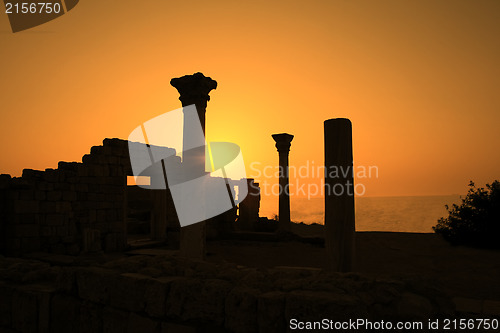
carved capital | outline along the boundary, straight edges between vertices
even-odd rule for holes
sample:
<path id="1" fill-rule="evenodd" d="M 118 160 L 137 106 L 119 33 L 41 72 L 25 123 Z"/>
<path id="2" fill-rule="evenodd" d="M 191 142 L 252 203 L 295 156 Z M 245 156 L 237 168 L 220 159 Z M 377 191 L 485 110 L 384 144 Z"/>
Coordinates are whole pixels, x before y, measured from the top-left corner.
<path id="1" fill-rule="evenodd" d="M 286 133 L 283 133 L 279 134 L 273 134 L 272 136 L 276 143 L 276 147 L 279 153 L 288 153 L 290 149 L 291 143 L 294 137 L 293 135 Z"/>
<path id="2" fill-rule="evenodd" d="M 171 85 L 177 89 L 180 95 L 179 99 L 183 106 L 194 104 L 200 106 L 204 109 L 206 108 L 206 104 L 210 99 L 209 92 L 217 88 L 217 82 L 209 77 L 205 77 L 202 73 L 199 72 L 192 75 L 186 75 L 179 78 L 173 78 L 170 82 Z"/>

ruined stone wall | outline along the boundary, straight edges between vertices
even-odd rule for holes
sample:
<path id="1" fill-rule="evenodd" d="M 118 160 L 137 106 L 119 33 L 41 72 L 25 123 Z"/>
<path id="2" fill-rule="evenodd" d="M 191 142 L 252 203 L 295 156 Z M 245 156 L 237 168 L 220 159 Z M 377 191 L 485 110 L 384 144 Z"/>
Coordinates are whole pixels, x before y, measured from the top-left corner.
<path id="1" fill-rule="evenodd" d="M 14 255 L 38 251 L 74 255 L 85 252 L 105 251 L 109 252 L 125 250 L 127 243 L 127 177 L 133 175 L 130 163 L 128 141 L 117 139 L 103 139 L 103 145 L 91 147 L 90 154 L 83 155 L 82 162 L 59 162 L 57 169 L 47 169 L 43 171 L 24 169 L 22 176 L 13 178 L 9 175 L 0 175 L 0 253 Z M 172 244 L 178 243 L 179 225 L 172 198 L 167 190 L 137 189 L 141 192 L 148 191 L 147 199 L 151 201 L 152 211 L 151 238 L 157 240 L 166 240 Z M 209 224 L 211 237 L 217 237 L 233 230 L 233 224 L 236 218 L 236 208 L 211 219 Z M 245 216 L 258 217 L 259 197 L 252 197 L 252 205 L 249 205 L 250 199 L 246 200 Z M 148 151 L 139 143 L 134 143 L 131 147 L 143 153 Z M 152 146 L 155 150 L 164 149 L 174 150 L 170 148 Z M 158 176 L 153 169 L 151 174 L 145 173 L 153 178 Z M 180 158 L 174 157 L 171 162 L 180 163 Z"/>
<path id="2" fill-rule="evenodd" d="M 53 266 L 46 262 L 0 257 L 0 315 L 0 331 L 15 332 L 107 332 L 192 332 L 286 332 L 289 321 L 294 318 L 301 321 L 318 321 L 324 319 L 339 321 L 362 319 L 391 321 L 406 320 L 419 320 L 425 323 L 430 319 L 442 316 L 453 319 L 454 307 L 452 301 L 429 281 L 411 277 L 405 280 L 375 279 L 356 274 L 327 273 L 318 269 L 288 268 L 259 269 L 226 264 L 215 264 L 187 260 L 171 256 L 137 256 L 127 257 L 96 266 L 79 266 L 77 262 L 66 262 L 67 267 Z"/>
<path id="3" fill-rule="evenodd" d="M 126 176 L 131 174 L 127 141 L 116 139 L 105 139 L 102 146 L 95 146 L 91 148 L 90 154 L 84 155 L 81 162 L 59 162 L 57 169 L 47 169 L 43 171 L 24 169 L 22 177 L 12 178 L 8 175 L 1 175 L 0 180 L 0 195 L 3 199 L 0 215 L 0 222 L 3 238 L 0 245 L 1 252 L 14 255 L 34 251 L 44 251 L 65 254 L 77 254 L 81 252 L 103 250 L 110 251 L 121 250 L 126 246 L 125 197 Z"/>

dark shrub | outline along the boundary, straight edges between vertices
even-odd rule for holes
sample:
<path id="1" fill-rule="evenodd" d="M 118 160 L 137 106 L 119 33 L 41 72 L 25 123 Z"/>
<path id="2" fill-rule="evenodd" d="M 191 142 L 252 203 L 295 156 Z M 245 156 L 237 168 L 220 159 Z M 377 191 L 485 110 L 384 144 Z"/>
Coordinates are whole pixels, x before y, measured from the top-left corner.
<path id="1" fill-rule="evenodd" d="M 462 245 L 485 248 L 500 248 L 500 182 L 496 180 L 491 184 L 487 184 L 486 188 L 476 188 L 472 180 L 469 185 L 470 189 L 460 205 L 453 204 L 451 208 L 446 204 L 449 215 L 448 217 L 439 219 L 437 225 L 432 228 L 438 234 L 440 234 L 453 245 Z"/>

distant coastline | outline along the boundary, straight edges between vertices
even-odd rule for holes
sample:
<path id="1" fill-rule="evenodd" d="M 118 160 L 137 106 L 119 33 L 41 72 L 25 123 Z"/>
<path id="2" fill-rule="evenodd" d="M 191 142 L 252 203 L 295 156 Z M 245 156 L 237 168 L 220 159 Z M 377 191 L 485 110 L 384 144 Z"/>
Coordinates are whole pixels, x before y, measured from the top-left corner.
<path id="1" fill-rule="evenodd" d="M 465 195 L 453 194 L 449 195 L 407 196 L 383 196 L 361 197 L 356 198 L 356 231 L 381 231 L 404 232 L 433 233 L 432 228 L 440 217 L 448 216 L 445 205 L 459 204 Z M 293 222 L 310 224 L 314 223 L 323 224 L 324 218 L 324 200 L 320 197 L 312 199 L 291 197 L 291 218 Z M 277 211 L 277 201 L 262 200 L 261 205 L 260 215 L 272 218 Z"/>

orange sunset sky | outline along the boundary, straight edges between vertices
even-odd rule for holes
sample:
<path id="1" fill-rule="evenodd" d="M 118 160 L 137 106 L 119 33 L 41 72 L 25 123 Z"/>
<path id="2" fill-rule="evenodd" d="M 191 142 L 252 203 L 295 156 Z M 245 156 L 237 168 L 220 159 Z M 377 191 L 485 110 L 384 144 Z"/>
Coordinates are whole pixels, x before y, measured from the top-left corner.
<path id="1" fill-rule="evenodd" d="M 0 13 L 0 94 L 1 98 L 0 147 L 0 172 L 19 176 L 24 168 L 41 169 L 57 167 L 57 161 L 81 161 L 81 157 L 107 137 L 126 138 L 135 127 L 156 116 L 180 107 L 177 91 L 169 83 L 171 78 L 200 71 L 218 81 L 207 108 L 207 136 L 209 141 L 231 141 L 241 146 L 249 177 L 256 176 L 251 163 L 259 163 L 260 167 L 277 165 L 278 157 L 271 134 L 285 132 L 295 134 L 290 153 L 290 164 L 298 167 L 308 163 L 323 164 L 323 120 L 344 116 L 353 122 L 354 164 L 360 166 L 378 166 L 378 177 L 355 180 L 366 185 L 366 196 L 465 194 L 469 179 L 481 185 L 499 178 L 500 162 L 500 1 L 441 1 L 437 0 L 353 1 L 174 1 L 84 0 L 66 15 L 39 27 L 12 34 L 6 13 Z M 318 177 L 300 180 L 305 183 L 320 183 Z M 260 182 L 277 183 L 277 179 L 259 177 Z"/>

